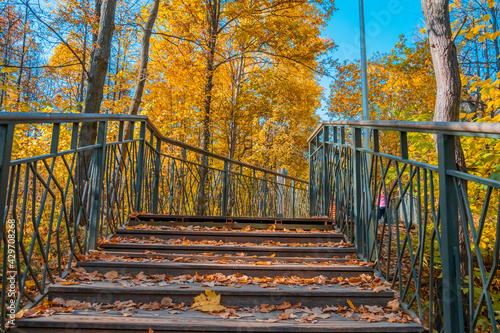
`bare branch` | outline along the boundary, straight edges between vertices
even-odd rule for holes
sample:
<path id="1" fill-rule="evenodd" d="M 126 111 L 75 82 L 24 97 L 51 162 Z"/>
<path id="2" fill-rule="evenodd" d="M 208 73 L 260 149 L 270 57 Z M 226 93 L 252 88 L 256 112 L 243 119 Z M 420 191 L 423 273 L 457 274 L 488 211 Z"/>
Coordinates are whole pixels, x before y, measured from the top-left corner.
<path id="1" fill-rule="evenodd" d="M 76 58 L 82 67 L 83 70 L 88 77 L 88 73 L 86 69 L 85 64 L 78 55 L 69 44 L 65 41 L 63 37 L 59 35 L 59 33 L 41 18 L 29 5 L 27 1 L 25 1 L 21 0 L 21 1 L 40 22 L 56 35 L 56 36 L 71 52 Z"/>

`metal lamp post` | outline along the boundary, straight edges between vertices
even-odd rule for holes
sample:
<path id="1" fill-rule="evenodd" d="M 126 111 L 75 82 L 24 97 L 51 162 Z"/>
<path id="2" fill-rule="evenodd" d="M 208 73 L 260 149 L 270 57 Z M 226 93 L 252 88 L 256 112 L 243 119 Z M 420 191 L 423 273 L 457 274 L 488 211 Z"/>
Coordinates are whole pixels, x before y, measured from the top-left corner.
<path id="1" fill-rule="evenodd" d="M 364 7 L 363 0 L 359 0 L 359 9 L 360 31 L 361 62 L 362 86 L 362 109 L 363 111 L 362 116 L 362 120 L 369 120 L 369 108 L 368 93 L 367 70 L 367 64 L 366 47 L 365 32 L 364 11 Z M 364 130 L 363 148 L 369 148 L 370 134 L 368 130 Z"/>

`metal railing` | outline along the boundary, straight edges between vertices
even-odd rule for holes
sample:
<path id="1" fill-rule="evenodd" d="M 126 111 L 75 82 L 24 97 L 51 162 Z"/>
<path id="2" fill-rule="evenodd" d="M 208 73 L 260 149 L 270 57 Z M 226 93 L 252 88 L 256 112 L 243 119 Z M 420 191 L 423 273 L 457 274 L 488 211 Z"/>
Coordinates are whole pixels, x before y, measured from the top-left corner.
<path id="1" fill-rule="evenodd" d="M 230 159 L 168 138 L 160 134 L 156 127 L 145 116 L 23 113 L 0 113 L 0 250 L 2 254 L 1 329 L 6 328 L 6 323 L 22 307 L 37 304 L 46 296 L 48 285 L 63 277 L 71 270 L 72 264 L 90 249 L 95 249 L 100 239 L 110 235 L 127 222 L 132 212 L 163 214 L 282 217 L 305 217 L 309 215 L 308 199 L 308 183 L 303 180 Z M 95 142 L 85 147 L 78 143 L 84 124 L 94 124 L 98 134 Z"/>
<path id="2" fill-rule="evenodd" d="M 310 145 L 310 200 L 311 214 L 335 216 L 335 226 L 345 233 L 356 246 L 359 256 L 374 263 L 376 273 L 390 282 L 398 291 L 401 302 L 416 313 L 422 322 L 431 330 L 450 332 L 500 331 L 500 280 L 499 267 L 500 245 L 500 182 L 480 175 L 457 171 L 455 152 L 456 139 L 483 138 L 482 144 L 494 149 L 500 141 L 500 124 L 399 122 L 381 121 L 339 121 L 322 123 L 308 140 Z M 369 131 L 370 142 L 362 143 L 362 131 Z M 383 194 L 387 205 L 385 212 L 380 211 Z M 415 147 L 425 147 L 417 153 Z M 478 153 L 465 151 L 465 155 Z M 435 148 L 434 138 L 438 141 Z"/>

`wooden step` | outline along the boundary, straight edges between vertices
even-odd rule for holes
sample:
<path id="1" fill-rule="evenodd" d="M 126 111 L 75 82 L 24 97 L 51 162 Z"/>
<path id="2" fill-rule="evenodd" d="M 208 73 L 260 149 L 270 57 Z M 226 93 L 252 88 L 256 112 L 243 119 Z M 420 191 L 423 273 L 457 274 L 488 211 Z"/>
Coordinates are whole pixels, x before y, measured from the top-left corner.
<path id="1" fill-rule="evenodd" d="M 279 305 L 286 301 L 292 304 L 300 303 L 307 307 L 321 307 L 329 305 L 348 307 L 347 298 L 357 307 L 361 305 L 373 305 L 386 306 L 388 302 L 394 300 L 394 293 L 390 291 L 374 292 L 370 290 L 361 290 L 355 287 L 348 287 L 337 285 L 317 285 L 313 286 L 287 285 L 278 285 L 273 288 L 262 288 L 258 285 L 250 284 L 237 287 L 221 286 L 203 286 L 199 283 L 189 283 L 181 285 L 177 284 L 160 285 L 156 284 L 152 286 L 146 285 L 124 287 L 118 283 L 102 282 L 96 282 L 92 284 L 64 285 L 57 284 L 49 287 L 49 301 L 59 297 L 68 300 L 76 300 L 103 304 L 132 300 L 136 303 L 147 303 L 159 301 L 164 297 L 170 297 L 175 304 L 185 303 L 190 304 L 196 296 L 209 289 L 221 295 L 221 304 L 225 306 L 250 307 L 260 306 L 262 304 Z"/>
<path id="2" fill-rule="evenodd" d="M 189 223 L 193 222 L 200 223 L 223 223 L 227 225 L 232 223 L 237 224 L 247 224 L 251 223 L 258 224 L 264 224 L 268 227 L 272 224 L 280 225 L 280 224 L 313 226 L 318 225 L 332 225 L 332 219 L 326 218 L 287 218 L 265 217 L 235 217 L 213 216 L 194 216 L 151 214 L 140 214 L 137 216 L 130 219 L 130 221 L 161 222 L 180 222 Z"/>
<path id="3" fill-rule="evenodd" d="M 193 241 L 200 240 L 213 240 L 226 242 L 251 243 L 260 243 L 266 241 L 272 241 L 284 243 L 314 243 L 337 242 L 344 240 L 344 235 L 340 233 L 292 233 L 278 232 L 238 231 L 197 231 L 163 230 L 131 229 L 119 228 L 116 233 L 116 237 L 124 237 L 147 238 L 155 237 L 161 239 L 184 239 Z"/>
<path id="4" fill-rule="evenodd" d="M 128 226 L 135 226 L 145 224 L 156 226 L 179 227 L 184 227 L 191 226 L 212 228 L 215 227 L 220 229 L 225 227 L 231 230 L 236 230 L 245 228 L 249 226 L 254 229 L 259 229 L 266 230 L 272 225 L 278 230 L 295 230 L 300 228 L 306 231 L 314 229 L 322 231 L 328 231 L 333 230 L 333 226 L 324 222 L 319 222 L 319 224 L 305 224 L 271 223 L 242 222 L 198 222 L 188 221 L 182 222 L 178 221 L 148 220 L 134 220 L 136 219 L 128 221 Z"/>
<path id="5" fill-rule="evenodd" d="M 322 319 L 315 323 L 299 323 L 292 319 L 270 323 L 265 320 L 277 318 L 278 312 L 262 313 L 257 313 L 252 317 L 225 320 L 220 317 L 195 311 L 182 311 L 177 314 L 170 314 L 167 310 L 155 311 L 149 311 L 137 310 L 132 312 L 132 316 L 126 317 L 116 311 L 104 312 L 88 311 L 76 311 L 67 314 L 57 313 L 51 316 L 26 319 L 16 321 L 17 326 L 11 332 L 22 333 L 46 333 L 67 332 L 96 333 L 147 333 L 152 331 L 156 333 L 163 332 L 339 332 L 423 332 L 423 327 L 415 323 L 390 323 L 385 321 L 371 323 L 364 321 L 357 321 L 345 318 L 337 314 L 333 314 L 327 319 Z"/>
<path id="6" fill-rule="evenodd" d="M 373 272 L 371 267 L 355 265 L 345 265 L 329 266 L 297 264 L 266 265 L 244 264 L 220 264 L 212 262 L 197 262 L 193 263 L 173 262 L 160 263 L 154 262 L 103 261 L 85 261 L 83 262 L 78 262 L 78 266 L 84 268 L 89 272 L 97 271 L 100 273 L 105 273 L 109 271 L 116 271 L 120 274 L 137 274 L 141 272 L 147 272 L 147 274 L 166 274 L 175 276 L 180 275 L 197 273 L 201 275 L 220 273 L 227 275 L 238 273 L 255 277 L 296 276 L 306 278 L 312 278 L 321 275 L 331 278 L 336 277 L 354 277 L 363 274 L 372 274 Z"/>
<path id="7" fill-rule="evenodd" d="M 216 254 L 209 255 L 208 253 L 200 254 L 187 254 L 175 253 L 169 254 L 163 253 L 150 253 L 107 250 L 105 253 L 116 256 L 135 258 L 158 258 L 173 259 L 180 258 L 198 260 L 218 260 L 223 259 L 234 260 L 243 259 L 249 261 L 260 261 L 273 260 L 291 262 L 301 262 L 314 263 L 328 261 L 333 261 L 341 263 L 353 260 L 349 258 L 338 258 L 318 257 L 314 258 L 300 257 L 285 257 L 255 256 L 247 257 L 249 256 L 227 255 L 214 255 Z"/>
<path id="8" fill-rule="evenodd" d="M 270 256 L 274 254 L 277 257 L 304 257 L 308 256 L 313 257 L 327 258 L 342 257 L 355 257 L 356 251 L 354 247 L 344 248 L 318 247 L 297 247 L 291 246 L 287 247 L 281 246 L 252 246 L 244 247 L 240 246 L 222 245 L 218 246 L 210 245 L 192 245 L 188 246 L 176 245 L 154 244 L 143 244 L 122 242 L 120 243 L 106 243 L 99 245 L 103 250 L 110 251 L 142 252 L 147 251 L 154 251 L 158 253 L 167 254 L 175 253 L 180 254 L 215 253 L 213 254 L 230 254 L 245 253 L 249 256 L 257 255 L 258 256 Z"/>

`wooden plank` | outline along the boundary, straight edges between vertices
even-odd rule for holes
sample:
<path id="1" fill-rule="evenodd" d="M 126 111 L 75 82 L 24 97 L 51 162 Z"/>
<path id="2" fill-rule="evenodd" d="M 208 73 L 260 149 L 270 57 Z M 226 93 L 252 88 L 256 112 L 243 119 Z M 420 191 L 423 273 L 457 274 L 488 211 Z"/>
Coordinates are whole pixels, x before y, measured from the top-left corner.
<path id="1" fill-rule="evenodd" d="M 203 253 L 228 254 L 245 253 L 250 256 L 254 255 L 263 256 L 269 256 L 274 254 L 279 257 L 303 257 L 307 256 L 314 257 L 339 257 L 352 256 L 356 254 L 355 248 L 306 247 L 282 247 L 272 246 L 248 247 L 223 245 L 219 246 L 207 245 L 193 245 L 189 246 L 157 244 L 148 244 L 128 243 L 124 242 L 122 243 L 109 243 L 101 244 L 100 247 L 105 250 L 124 251 L 136 252 L 153 251 L 160 253 L 181 253 L 190 254 Z"/>
<path id="2" fill-rule="evenodd" d="M 172 254 L 160 253 L 153 253 L 133 252 L 119 251 L 107 250 L 104 252 L 116 256 L 120 256 L 134 258 L 167 258 L 171 259 L 180 258 L 200 260 L 202 259 L 207 260 L 217 260 L 224 259 L 235 260 L 242 259 L 253 262 L 256 261 L 260 261 L 273 260 L 291 262 L 303 262 L 314 263 L 328 261 L 332 261 L 342 263 L 354 260 L 349 258 L 318 257 L 314 258 L 302 257 L 283 257 L 257 256 L 245 257 L 234 255 L 208 255 L 184 254 L 176 253 Z"/>
<path id="3" fill-rule="evenodd" d="M 248 243 L 246 242 L 258 243 L 266 241 L 274 241 L 284 243 L 315 243 L 338 242 L 345 240 L 343 234 L 339 233 L 310 233 L 258 232 L 212 231 L 191 231 L 169 230 L 125 229 L 121 228 L 116 231 L 116 237 L 150 238 L 154 237 L 162 239 L 175 239 L 184 238 L 187 240 L 214 240 L 226 242 L 233 242 Z"/>
<path id="4" fill-rule="evenodd" d="M 413 323 L 406 324 L 383 322 L 370 323 L 363 321 L 356 321 L 344 318 L 339 315 L 333 314 L 330 319 L 320 320 L 316 323 L 299 323 L 293 320 L 280 321 L 275 323 L 261 322 L 255 319 L 266 320 L 276 318 L 278 313 L 274 312 L 264 314 L 258 313 L 253 317 L 243 318 L 235 320 L 224 320 L 220 317 L 193 311 L 187 311 L 172 315 L 165 311 L 145 311 L 139 310 L 134 312 L 130 318 L 116 312 L 102 313 L 91 311 L 76 311 L 70 314 L 56 314 L 52 316 L 18 320 L 16 328 L 11 331 L 18 333 L 23 332 L 70 332 L 74 330 L 81 332 L 111 332 L 115 333 L 148 332 L 151 328 L 155 333 L 162 332 L 336 332 L 424 332 L 420 325 Z"/>
<path id="5" fill-rule="evenodd" d="M 146 272 L 149 274 L 166 274 L 175 276 L 180 275 L 197 273 L 200 275 L 220 273 L 227 275 L 241 273 L 250 276 L 256 277 L 295 276 L 306 278 L 312 278 L 321 275 L 331 278 L 336 277 L 354 277 L 363 274 L 374 274 L 371 267 L 352 265 L 346 265 L 330 266 L 297 264 L 275 265 L 233 264 L 201 263 L 192 263 L 170 262 L 166 263 L 146 262 L 103 261 L 87 261 L 85 262 L 79 262 L 77 266 L 82 267 L 91 272 L 96 271 L 103 273 L 114 270 L 121 274 L 137 274 L 141 272 Z"/>
<path id="6" fill-rule="evenodd" d="M 276 230 L 284 230 L 282 229 L 294 230 L 298 228 L 305 230 L 317 229 L 318 230 L 332 230 L 333 228 L 331 224 L 326 225 L 324 224 L 291 224 L 279 223 L 275 224 L 274 222 L 262 223 L 249 222 L 247 223 L 243 222 L 237 223 L 239 222 L 227 223 L 226 221 L 216 222 L 198 222 L 188 221 L 184 222 L 156 220 L 152 219 L 148 220 L 130 220 L 127 225 L 133 226 L 143 224 L 148 224 L 158 226 L 186 226 L 190 225 L 204 227 L 214 227 L 221 228 L 225 227 L 229 229 L 241 229 L 249 226 L 255 229 L 268 229 L 272 225 L 276 226 Z"/>
<path id="7" fill-rule="evenodd" d="M 265 217 L 236 217 L 214 216 L 201 216 L 179 215 L 146 214 L 140 214 L 134 219 L 144 221 L 148 221 L 152 220 L 157 221 L 170 221 L 199 222 L 214 222 L 225 223 L 230 220 L 239 223 L 262 223 L 273 224 L 275 223 L 292 224 L 323 225 L 332 223 L 332 219 L 326 218 L 287 218 Z"/>
<path id="8" fill-rule="evenodd" d="M 178 284 L 161 285 L 155 284 L 151 286 L 147 285 L 124 287 L 118 283 L 102 282 L 96 282 L 90 285 L 83 284 L 77 285 L 53 285 L 49 287 L 49 300 L 60 297 L 64 299 L 84 301 L 103 304 L 132 300 L 136 303 L 145 303 L 160 301 L 164 297 L 170 297 L 176 305 L 181 303 L 190 304 L 196 296 L 208 289 L 222 295 L 221 302 L 224 306 L 253 307 L 263 304 L 281 305 L 284 301 L 294 304 L 301 302 L 304 307 L 321 307 L 329 305 L 348 307 L 347 298 L 356 306 L 365 305 L 373 305 L 386 306 L 388 302 L 394 300 L 394 293 L 390 290 L 376 293 L 370 290 L 360 290 L 354 287 L 348 287 L 337 285 L 317 285 L 314 290 L 306 289 L 310 286 L 288 285 L 278 285 L 275 289 L 262 288 L 258 285 L 242 285 L 238 287 L 220 286 L 203 286 L 199 283 L 190 283 L 182 285 Z"/>

